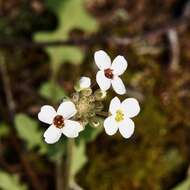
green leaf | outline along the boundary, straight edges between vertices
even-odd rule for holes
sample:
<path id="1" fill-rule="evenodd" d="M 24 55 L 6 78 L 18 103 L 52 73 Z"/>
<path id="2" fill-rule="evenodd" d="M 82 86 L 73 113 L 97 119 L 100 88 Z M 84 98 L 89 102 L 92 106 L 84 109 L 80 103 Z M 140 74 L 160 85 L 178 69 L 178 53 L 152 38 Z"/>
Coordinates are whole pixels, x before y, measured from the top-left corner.
<path id="1" fill-rule="evenodd" d="M 96 20 L 92 18 L 89 14 L 85 9 L 84 4 L 85 0 L 69 0 L 65 1 L 62 3 L 58 3 L 53 0 L 48 0 L 48 5 L 50 9 L 54 10 L 54 12 L 56 12 L 59 19 L 59 26 L 56 31 L 52 32 L 44 33 L 39 33 L 35 35 L 36 42 L 37 41 L 44 41 L 63 40 L 68 39 L 69 33 L 72 29 L 76 28 L 81 29 L 88 32 L 94 32 L 97 30 L 98 26 Z M 58 64 L 59 64 L 65 61 L 69 61 L 73 63 L 79 63 L 83 59 L 83 55 L 81 50 L 79 48 L 75 47 L 61 47 L 57 48 L 53 47 L 48 47 L 47 50 L 51 56 L 54 67 L 57 68 Z M 72 17 L 71 15 L 72 12 Z"/>
<path id="2" fill-rule="evenodd" d="M 75 176 L 81 169 L 85 164 L 87 162 L 86 151 L 86 145 L 84 141 L 82 142 L 77 146 L 74 147 L 73 154 L 73 158 L 71 166 L 71 178 L 72 182 L 74 182 L 74 178 Z"/>
<path id="3" fill-rule="evenodd" d="M 181 183 L 176 187 L 171 190 L 189 190 L 190 188 L 190 178 L 186 178 L 188 179 L 184 180 L 185 181 Z"/>
<path id="4" fill-rule="evenodd" d="M 4 123 L 0 123 L 0 137 L 5 137 L 9 134 L 10 130 L 9 131 L 9 126 Z"/>
<path id="5" fill-rule="evenodd" d="M 84 129 L 81 133 L 80 131 L 80 137 L 75 141 L 78 143 L 80 143 L 80 141 L 83 141 L 87 143 L 90 142 L 94 141 L 98 135 L 102 132 L 103 127 L 101 126 L 100 126 L 96 128 L 90 126 L 90 124 L 87 124 L 85 127 L 85 131 Z"/>
<path id="6" fill-rule="evenodd" d="M 37 121 L 34 120 L 27 116 L 28 115 L 22 114 L 17 114 L 15 118 L 15 123 L 16 129 L 18 133 L 18 136 L 25 141 L 26 141 L 27 148 L 30 150 L 34 148 L 39 147 L 39 152 L 43 154 L 44 153 L 46 153 L 47 149 L 47 147 L 45 143 L 43 141 L 43 136 L 42 132 L 38 129 L 38 125 Z"/>
<path id="7" fill-rule="evenodd" d="M 0 189 L 3 190 L 26 190 L 28 189 L 26 185 L 20 183 L 19 181 L 19 177 L 16 175 L 11 175 L 3 171 L 0 171 Z"/>
<path id="8" fill-rule="evenodd" d="M 44 83 L 41 87 L 39 91 L 40 95 L 49 100 L 52 100 L 53 98 L 54 102 L 56 102 L 61 101 L 65 96 L 66 98 L 66 95 L 63 89 L 63 87 L 62 89 L 59 85 L 52 83 L 54 82 L 48 82 Z"/>

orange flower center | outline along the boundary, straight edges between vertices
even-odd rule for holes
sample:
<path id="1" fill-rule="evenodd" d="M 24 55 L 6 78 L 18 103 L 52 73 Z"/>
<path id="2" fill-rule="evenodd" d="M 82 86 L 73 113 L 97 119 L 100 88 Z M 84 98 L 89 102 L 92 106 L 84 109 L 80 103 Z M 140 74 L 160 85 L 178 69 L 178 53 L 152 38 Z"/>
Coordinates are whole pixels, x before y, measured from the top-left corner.
<path id="1" fill-rule="evenodd" d="M 62 128 L 64 125 L 64 120 L 63 116 L 59 115 L 55 116 L 53 120 L 53 124 L 58 128 Z"/>

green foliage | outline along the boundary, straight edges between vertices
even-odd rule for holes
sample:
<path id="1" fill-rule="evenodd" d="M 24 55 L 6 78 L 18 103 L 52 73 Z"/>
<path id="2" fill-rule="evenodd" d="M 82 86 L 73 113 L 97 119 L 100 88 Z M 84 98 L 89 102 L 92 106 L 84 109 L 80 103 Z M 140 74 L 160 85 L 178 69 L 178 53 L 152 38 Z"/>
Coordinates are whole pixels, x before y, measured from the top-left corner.
<path id="1" fill-rule="evenodd" d="M 98 135 L 102 130 L 102 127 L 96 128 L 96 129 L 90 126 L 90 124 L 88 124 L 85 126 L 85 130 L 80 133 L 80 137 L 77 139 L 76 140 L 77 144 L 74 149 L 73 154 L 74 154 L 73 157 L 71 169 L 71 178 L 74 182 L 74 179 L 75 175 L 79 172 L 86 163 L 88 160 L 87 156 L 86 155 L 86 145 L 87 143 L 95 140 Z"/>
<path id="2" fill-rule="evenodd" d="M 28 149 L 30 150 L 36 147 L 40 148 L 39 149 L 39 152 L 43 154 L 44 153 L 46 153 L 47 149 L 46 145 L 43 141 L 42 135 L 43 137 L 43 135 L 41 131 L 39 131 L 38 126 L 38 125 L 37 121 L 32 119 L 26 115 L 24 114 L 17 114 L 15 118 L 15 124 L 17 132 L 18 132 L 18 136 L 25 141 Z"/>
<path id="3" fill-rule="evenodd" d="M 47 41 L 58 40 L 62 39 L 60 40 L 68 39 L 69 33 L 72 29 L 76 28 L 84 30 L 88 32 L 93 32 L 97 29 L 97 24 L 95 20 L 87 13 L 84 7 L 84 0 L 74 0 L 64 1 L 64 3 L 58 3 L 52 0 L 48 0 L 48 6 L 56 12 L 59 19 L 59 24 L 60 24 L 58 28 L 55 32 L 44 33 L 40 33 L 35 36 L 36 40 L 38 41 L 49 40 Z M 61 62 L 66 61 L 70 61 L 74 63 L 78 63 L 82 61 L 83 55 L 80 49 L 76 47 L 63 47 L 59 48 L 49 47 L 47 49 L 52 59 L 52 63 L 56 65 L 53 66 L 57 67 Z M 71 15 L 72 12 L 72 17 Z"/>
<path id="4" fill-rule="evenodd" d="M 48 146 L 48 150 L 47 154 L 48 158 L 54 162 L 56 162 L 61 159 L 62 159 L 62 158 L 65 153 L 66 148 L 66 144 L 68 139 L 62 135 L 62 136 L 58 142 L 52 145 L 50 145 Z"/>
<path id="5" fill-rule="evenodd" d="M 171 190 L 189 190 L 190 188 L 190 178 L 188 178 L 185 180 L 176 187 Z"/>
<path id="6" fill-rule="evenodd" d="M 12 175 L 7 173 L 3 171 L 0 171 L 0 189 L 3 190 L 26 190 L 28 189 L 26 185 L 20 183 L 19 180 L 18 176 L 16 175 Z"/>
<path id="7" fill-rule="evenodd" d="M 82 141 L 83 143 L 83 141 L 87 143 L 90 142 L 94 141 L 98 135 L 99 134 L 102 132 L 103 127 L 101 126 L 100 126 L 96 128 L 92 128 L 94 127 L 90 126 L 90 124 L 88 124 L 85 126 L 85 130 L 81 132 L 80 133 L 80 138 L 77 139 L 77 143 L 80 143 Z"/>
<path id="8" fill-rule="evenodd" d="M 9 133 L 10 129 L 9 131 L 9 126 L 4 123 L 0 123 L 0 137 L 6 137 Z"/>
<path id="9" fill-rule="evenodd" d="M 84 141 L 82 141 L 78 146 L 74 147 L 73 156 L 73 158 L 71 166 L 71 180 L 74 181 L 74 178 L 75 176 L 82 168 L 87 161 L 86 152 L 85 153 L 86 147 L 86 145 Z"/>
<path id="10" fill-rule="evenodd" d="M 66 95 L 63 89 L 63 87 L 62 89 L 59 85 L 52 82 L 47 82 L 45 83 L 44 83 L 41 87 L 39 91 L 40 95 L 49 100 L 52 100 L 56 102 L 61 101 L 65 96 L 66 98 Z"/>

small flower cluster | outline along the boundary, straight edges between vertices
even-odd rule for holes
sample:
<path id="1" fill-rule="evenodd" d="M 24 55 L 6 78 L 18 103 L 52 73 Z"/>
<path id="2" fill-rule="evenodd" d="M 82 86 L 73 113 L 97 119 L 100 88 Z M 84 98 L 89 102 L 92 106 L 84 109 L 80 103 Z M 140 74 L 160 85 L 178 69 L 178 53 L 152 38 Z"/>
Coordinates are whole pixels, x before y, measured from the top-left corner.
<path id="1" fill-rule="evenodd" d="M 81 77 L 81 78 L 75 88 L 76 92 L 72 94 L 71 98 L 62 102 L 56 111 L 52 106 L 46 105 L 42 107 L 38 115 L 39 120 L 50 125 L 50 127 L 45 131 L 44 136 L 45 140 L 48 144 L 52 144 L 57 142 L 63 134 L 69 138 L 74 138 L 78 137 L 80 132 L 84 130 L 86 126 L 89 122 L 91 126 L 96 127 L 100 126 L 99 118 L 101 114 L 104 107 L 103 101 L 106 97 L 108 89 L 112 86 L 113 90 L 119 95 L 123 95 L 127 92 L 124 84 L 120 77 L 124 73 L 127 68 L 127 62 L 123 56 L 118 56 L 114 59 L 112 63 L 110 57 L 102 50 L 98 50 L 94 55 L 95 62 L 99 69 L 96 75 L 96 81 L 99 87 L 99 88 L 94 90 L 93 86 L 91 86 L 91 79 L 87 77 Z M 128 138 L 132 136 L 134 129 L 135 125 L 131 118 L 135 117 L 140 111 L 140 107 L 138 101 L 134 98 L 128 98 L 121 102 L 117 96 L 111 100 L 107 117 L 104 121 L 103 126 L 104 124 L 105 132 L 109 135 L 114 135 L 118 130 L 124 138 Z"/>

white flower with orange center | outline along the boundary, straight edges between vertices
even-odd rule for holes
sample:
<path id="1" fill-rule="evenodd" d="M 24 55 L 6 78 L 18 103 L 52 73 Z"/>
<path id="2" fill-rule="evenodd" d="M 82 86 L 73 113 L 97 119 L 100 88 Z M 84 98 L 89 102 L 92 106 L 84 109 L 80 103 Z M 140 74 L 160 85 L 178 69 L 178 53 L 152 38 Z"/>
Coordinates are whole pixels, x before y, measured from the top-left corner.
<path id="1" fill-rule="evenodd" d="M 111 86 L 111 84 L 113 88 L 116 93 L 121 95 L 126 93 L 126 89 L 120 77 L 125 71 L 127 68 L 127 62 L 123 56 L 120 56 L 120 55 L 115 58 L 111 64 L 111 60 L 107 53 L 102 50 L 98 50 L 100 51 L 96 51 L 94 55 L 95 62 L 98 67 L 101 70 L 99 71 L 98 71 L 96 76 L 96 80 L 100 88 L 100 89 L 105 91 L 109 89 Z"/>
<path id="2" fill-rule="evenodd" d="M 113 135 L 117 132 L 118 128 L 121 134 L 124 138 L 130 138 L 134 132 L 135 125 L 131 118 L 132 118 L 138 114 L 140 110 L 140 107 L 138 101 L 134 98 L 128 98 L 126 99 L 121 103 L 118 97 L 116 97 L 112 99 L 109 107 L 110 116 L 105 119 L 104 124 L 105 132 L 109 135 Z"/>
<path id="3" fill-rule="evenodd" d="M 56 112 L 55 110 L 52 106 L 46 105 L 42 106 L 40 111 L 38 115 L 38 119 L 43 122 L 51 125 L 50 126 L 45 132 L 44 135 L 45 140 L 48 144 L 52 144 L 57 142 L 60 138 L 62 134 L 70 138 L 74 138 L 78 137 L 79 133 L 79 132 L 83 130 L 83 128 L 79 122 L 71 120 L 69 119 L 72 118 L 77 112 L 77 111 L 74 104 L 70 101 L 64 101 L 66 102 L 62 102 Z"/>

